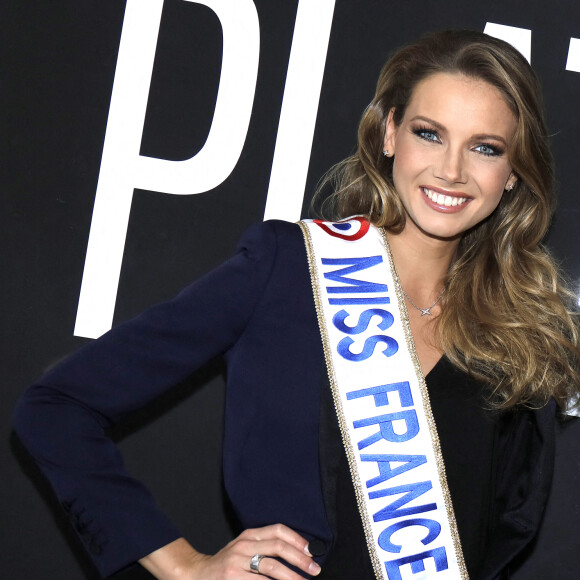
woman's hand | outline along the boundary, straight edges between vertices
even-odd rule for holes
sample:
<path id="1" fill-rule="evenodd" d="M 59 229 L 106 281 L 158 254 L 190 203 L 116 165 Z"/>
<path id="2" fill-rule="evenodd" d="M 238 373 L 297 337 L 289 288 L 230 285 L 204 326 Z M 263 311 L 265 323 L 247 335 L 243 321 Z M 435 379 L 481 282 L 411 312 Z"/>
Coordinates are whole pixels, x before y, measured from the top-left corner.
<path id="1" fill-rule="evenodd" d="M 252 580 L 257 576 L 264 576 L 279 580 L 301 580 L 303 578 L 273 558 L 278 557 L 302 570 L 313 577 L 320 572 L 320 568 L 308 551 L 308 541 L 282 523 L 269 526 L 246 530 L 213 556 L 204 555 L 196 551 L 182 538 L 154 552 L 139 562 L 160 580 Z M 254 555 L 262 556 L 258 566 L 258 571 L 253 571 L 250 566 Z"/>

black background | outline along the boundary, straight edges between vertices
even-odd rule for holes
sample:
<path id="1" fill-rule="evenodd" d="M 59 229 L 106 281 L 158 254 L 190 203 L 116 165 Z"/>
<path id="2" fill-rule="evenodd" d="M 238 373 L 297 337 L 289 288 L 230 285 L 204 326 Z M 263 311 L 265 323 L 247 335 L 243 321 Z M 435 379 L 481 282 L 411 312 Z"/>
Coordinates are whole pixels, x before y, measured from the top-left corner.
<path id="1" fill-rule="evenodd" d="M 125 6 L 123 0 L 3 0 L 0 15 L 0 263 L 2 275 L 0 309 L 2 381 L 0 407 L 3 445 L 0 451 L 1 502 L 0 507 L 0 577 L 9 578 L 78 580 L 97 576 L 56 509 L 48 491 L 10 431 L 10 415 L 16 398 L 42 370 L 88 340 L 72 336 Z M 580 73 L 565 70 L 570 37 L 580 37 L 580 6 L 576 1 L 504 0 L 481 3 L 445 0 L 337 0 L 307 183 L 304 216 L 314 185 L 327 168 L 353 151 L 359 115 L 372 96 L 378 72 L 390 50 L 430 29 L 465 28 L 483 30 L 487 22 L 532 29 L 532 64 L 544 83 L 549 125 L 558 171 L 560 203 L 548 242 L 577 286 L 580 280 L 578 170 L 580 147 Z M 137 190 L 134 195 L 115 314 L 116 323 L 171 295 L 230 255 L 242 230 L 263 216 L 297 4 L 294 0 L 255 0 L 260 22 L 260 64 L 252 119 L 241 159 L 228 179 L 213 191 L 184 197 Z M 214 552 L 232 536 L 231 519 L 219 480 L 223 389 L 222 364 L 217 361 L 116 432 L 130 470 L 146 482 L 160 503 L 194 545 L 203 551 Z M 178 160 L 189 158 L 203 146 L 211 122 L 219 78 L 222 40 L 219 21 L 209 7 L 181 0 L 165 0 L 141 151 L 143 155 Z M 573 555 L 580 542 L 580 516 L 578 427 L 573 424 L 561 433 L 554 494 L 537 556 L 516 574 L 516 578 L 575 578 Z M 137 569 L 117 575 L 121 578 L 147 578 L 147 574 Z"/>

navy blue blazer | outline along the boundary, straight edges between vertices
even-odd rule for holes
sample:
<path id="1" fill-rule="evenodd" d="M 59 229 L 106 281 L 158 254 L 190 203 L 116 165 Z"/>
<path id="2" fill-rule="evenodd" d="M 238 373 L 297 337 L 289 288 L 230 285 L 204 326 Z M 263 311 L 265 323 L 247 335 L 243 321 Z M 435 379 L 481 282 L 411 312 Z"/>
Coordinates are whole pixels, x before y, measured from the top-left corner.
<path id="1" fill-rule="evenodd" d="M 322 546 L 320 563 L 332 546 L 334 537 L 325 502 L 325 482 L 321 480 L 319 445 L 321 391 L 327 380 L 303 238 L 297 225 L 273 221 L 258 225 L 246 232 L 234 257 L 181 292 L 174 300 L 155 306 L 88 345 L 51 370 L 24 394 L 15 413 L 15 429 L 47 477 L 100 572 L 107 576 L 181 536 L 157 506 L 145 487 L 127 474 L 116 448 L 106 434 L 107 429 L 184 379 L 218 354 L 225 354 L 228 367 L 223 465 L 226 489 L 244 527 L 253 527 L 282 522 Z M 535 411 L 505 415 L 501 429 L 498 480 L 497 519 L 483 578 L 498 578 L 509 562 L 528 544 L 538 529 L 550 486 L 554 454 L 554 406 Z"/>

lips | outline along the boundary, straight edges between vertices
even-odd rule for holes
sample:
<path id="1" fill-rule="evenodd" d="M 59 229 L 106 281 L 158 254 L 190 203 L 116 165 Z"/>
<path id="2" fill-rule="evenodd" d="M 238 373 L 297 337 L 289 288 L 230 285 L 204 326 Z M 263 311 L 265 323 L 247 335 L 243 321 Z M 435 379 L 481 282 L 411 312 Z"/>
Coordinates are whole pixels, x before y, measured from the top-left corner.
<path id="1" fill-rule="evenodd" d="M 472 198 L 467 197 L 463 197 L 454 195 L 448 195 L 439 191 L 438 191 L 424 187 L 421 187 L 422 192 L 427 196 L 432 203 L 440 207 L 455 207 L 462 206 Z"/>

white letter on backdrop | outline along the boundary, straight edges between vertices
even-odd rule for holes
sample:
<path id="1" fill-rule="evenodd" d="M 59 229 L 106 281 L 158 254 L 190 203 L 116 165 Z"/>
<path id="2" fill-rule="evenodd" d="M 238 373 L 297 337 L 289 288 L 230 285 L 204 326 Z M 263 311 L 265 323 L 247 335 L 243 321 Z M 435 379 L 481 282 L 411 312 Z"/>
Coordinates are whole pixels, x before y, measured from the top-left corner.
<path id="1" fill-rule="evenodd" d="M 527 29 L 492 23 L 488 22 L 485 27 L 484 32 L 489 35 L 502 40 L 510 44 L 520 52 L 526 59 L 531 64 L 531 30 Z"/>
<path id="2" fill-rule="evenodd" d="M 252 0 L 185 0 L 210 7 L 219 18 L 223 33 L 223 52 L 221 73 L 213 121 L 205 145 L 196 155 L 186 161 L 173 161 L 143 156 L 139 153 L 163 4 L 163 0 L 127 0 L 92 220 L 74 335 L 96 338 L 111 328 L 133 192 L 134 188 L 184 195 L 201 193 L 216 187 L 228 177 L 238 161 L 246 136 L 253 103 L 259 59 L 259 25 L 257 13 Z"/>
<path id="3" fill-rule="evenodd" d="M 566 70 L 576 72 L 580 72 L 580 39 L 572 37 L 570 40 L 569 49 L 566 66 Z"/>
<path id="4" fill-rule="evenodd" d="M 278 131 L 265 210 L 264 219 L 281 219 L 289 221 L 296 221 L 300 218 L 323 77 L 334 9 L 335 0 L 299 0 Z"/>

